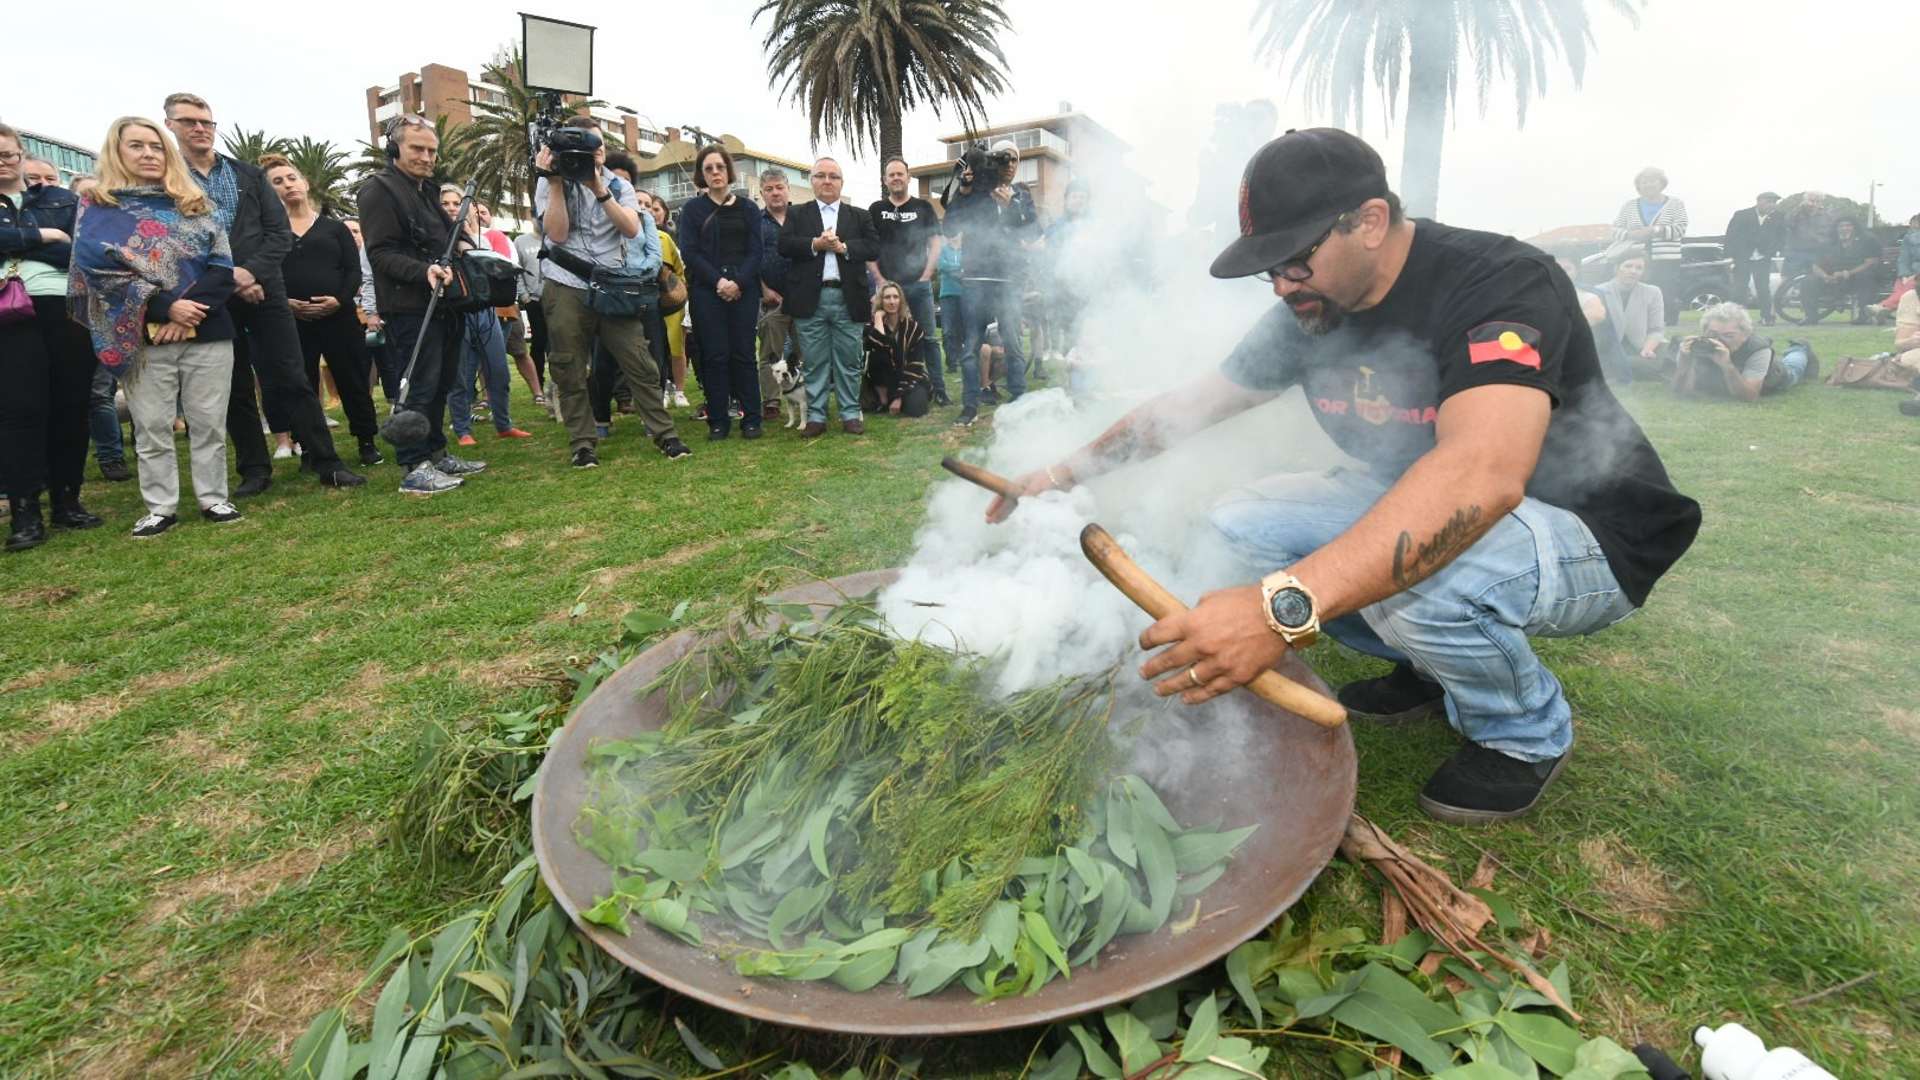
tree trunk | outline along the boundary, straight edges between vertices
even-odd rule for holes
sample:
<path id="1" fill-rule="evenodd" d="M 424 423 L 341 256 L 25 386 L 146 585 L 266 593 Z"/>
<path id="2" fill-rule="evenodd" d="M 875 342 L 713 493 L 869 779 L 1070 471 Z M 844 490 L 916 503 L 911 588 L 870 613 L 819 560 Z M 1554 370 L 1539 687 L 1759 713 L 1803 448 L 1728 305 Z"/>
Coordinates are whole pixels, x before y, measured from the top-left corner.
<path id="1" fill-rule="evenodd" d="M 1400 192 L 1408 216 L 1429 217 L 1436 215 L 1443 141 L 1448 108 L 1447 69 L 1456 41 L 1452 4 L 1428 3 L 1420 5 L 1414 20 L 1410 40 L 1407 121 L 1404 141 Z"/>
<path id="2" fill-rule="evenodd" d="M 885 164 L 889 159 L 903 156 L 902 118 L 898 109 L 889 109 L 884 112 L 880 122 L 878 136 L 878 147 L 881 160 L 879 166 L 884 178 Z"/>

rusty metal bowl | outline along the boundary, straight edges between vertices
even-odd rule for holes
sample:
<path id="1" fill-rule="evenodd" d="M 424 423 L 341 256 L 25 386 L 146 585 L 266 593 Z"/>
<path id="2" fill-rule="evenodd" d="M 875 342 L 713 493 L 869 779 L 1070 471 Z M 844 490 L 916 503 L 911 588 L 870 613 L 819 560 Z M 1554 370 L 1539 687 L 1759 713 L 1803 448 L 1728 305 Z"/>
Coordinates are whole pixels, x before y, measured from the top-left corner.
<path id="1" fill-rule="evenodd" d="M 1172 812 L 1183 821 L 1260 822 L 1221 878 L 1202 894 L 1202 920 L 1178 937 L 1169 930 L 1118 938 L 1099 954 L 1098 965 L 1076 968 L 1071 979 L 1053 981 L 1037 994 L 980 1004 L 958 984 L 938 994 L 909 999 L 903 987 L 890 982 L 860 994 L 827 983 L 745 978 L 711 949 L 688 946 L 644 924 L 625 935 L 582 921 L 579 915 L 611 887 L 610 868 L 578 844 L 573 827 L 586 795 L 586 752 L 595 741 L 628 738 L 665 722 L 663 693 L 639 694 L 664 668 L 696 647 L 696 635 L 682 632 L 645 651 L 599 686 L 556 738 L 541 768 L 533 801 L 533 842 L 543 878 L 576 926 L 611 956 L 664 986 L 725 1010 L 792 1027 L 852 1034 L 899 1036 L 959 1036 L 1054 1022 L 1125 1001 L 1207 966 L 1270 925 L 1303 894 L 1336 851 L 1354 802 L 1357 760 L 1348 728 L 1327 729 L 1242 694 L 1259 719 L 1248 742 L 1208 763 L 1208 783 L 1158 791 Z M 899 572 L 886 569 L 788 589 L 774 600 L 829 605 L 885 587 Z M 702 931 L 708 942 L 745 942 L 728 923 L 702 917 Z M 1323 693 L 1326 685 L 1291 655 L 1283 674 Z"/>

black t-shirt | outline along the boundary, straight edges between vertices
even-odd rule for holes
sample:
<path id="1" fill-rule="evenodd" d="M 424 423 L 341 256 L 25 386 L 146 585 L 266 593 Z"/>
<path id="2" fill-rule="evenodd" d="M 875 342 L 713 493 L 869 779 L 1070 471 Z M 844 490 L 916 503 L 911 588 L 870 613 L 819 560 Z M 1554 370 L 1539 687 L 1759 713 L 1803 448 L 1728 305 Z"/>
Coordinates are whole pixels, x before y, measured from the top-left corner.
<path id="1" fill-rule="evenodd" d="M 916 282 L 927 268 L 928 239 L 939 231 L 940 225 L 930 201 L 911 196 L 903 205 L 896 206 L 886 197 L 871 204 L 869 212 L 874 221 L 879 241 L 878 265 L 886 280 L 900 283 Z"/>
<path id="2" fill-rule="evenodd" d="M 342 310 L 350 315 L 354 310 L 361 279 L 358 247 L 346 226 L 336 219 L 320 216 L 304 235 L 296 235 L 281 268 L 289 298 L 306 300 L 327 295 L 339 300 Z"/>
<path id="3" fill-rule="evenodd" d="M 1396 477 L 1434 446 L 1437 409 L 1450 395 L 1479 386 L 1514 383 L 1547 392 L 1555 406 L 1527 495 L 1574 513 L 1591 529 L 1624 591 L 1636 605 L 1643 604 L 1655 581 L 1685 552 L 1700 527 L 1700 506 L 1674 489 L 1655 450 L 1603 381 L 1594 343 L 1571 282 L 1543 252 L 1505 236 L 1420 221 L 1404 269 L 1381 304 L 1350 315 L 1338 330 L 1318 338 L 1303 332 L 1286 304 L 1278 304 L 1255 325 L 1222 366 L 1225 376 L 1252 389 L 1280 390 L 1300 383 L 1316 420 L 1340 448 L 1388 478 Z"/>
<path id="4" fill-rule="evenodd" d="M 715 253 L 719 264 L 726 267 L 737 267 L 745 262 L 748 250 L 747 202 L 743 199 L 735 199 L 729 204 L 714 209 L 713 218 L 715 229 Z"/>

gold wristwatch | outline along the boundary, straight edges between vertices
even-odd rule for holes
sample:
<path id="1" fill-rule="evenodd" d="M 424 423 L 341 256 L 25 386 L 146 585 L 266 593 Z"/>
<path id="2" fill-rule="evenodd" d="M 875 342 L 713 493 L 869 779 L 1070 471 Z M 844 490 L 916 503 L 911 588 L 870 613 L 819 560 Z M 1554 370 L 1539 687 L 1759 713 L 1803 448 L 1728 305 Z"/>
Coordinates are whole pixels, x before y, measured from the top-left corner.
<path id="1" fill-rule="evenodd" d="M 1263 608 L 1269 627 L 1292 648 L 1303 649 L 1317 642 L 1320 631 L 1317 603 L 1311 591 L 1299 580 L 1285 571 L 1277 571 L 1261 579 Z"/>

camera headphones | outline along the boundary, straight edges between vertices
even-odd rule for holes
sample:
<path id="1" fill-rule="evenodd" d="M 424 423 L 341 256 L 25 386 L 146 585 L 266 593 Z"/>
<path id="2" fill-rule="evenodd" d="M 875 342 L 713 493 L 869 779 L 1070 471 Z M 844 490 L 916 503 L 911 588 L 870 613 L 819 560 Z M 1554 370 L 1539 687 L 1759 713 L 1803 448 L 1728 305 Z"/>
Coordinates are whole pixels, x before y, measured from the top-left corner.
<path id="1" fill-rule="evenodd" d="M 432 131 L 432 126 L 425 117 L 414 114 L 402 114 L 388 121 L 384 129 L 384 147 L 386 159 L 391 162 L 397 162 L 400 154 L 402 130 L 409 126 L 422 126 Z M 419 124 L 409 123 L 410 118 L 420 120 Z"/>

